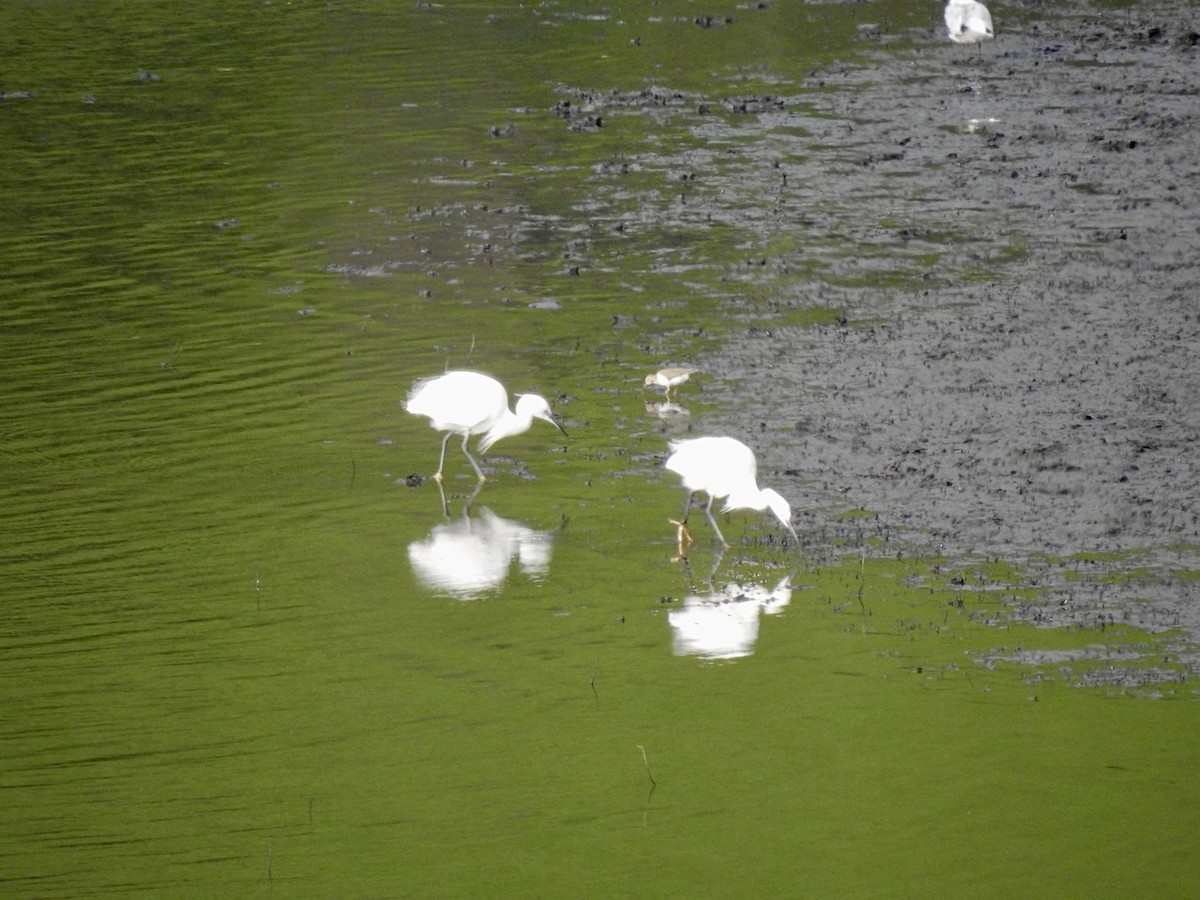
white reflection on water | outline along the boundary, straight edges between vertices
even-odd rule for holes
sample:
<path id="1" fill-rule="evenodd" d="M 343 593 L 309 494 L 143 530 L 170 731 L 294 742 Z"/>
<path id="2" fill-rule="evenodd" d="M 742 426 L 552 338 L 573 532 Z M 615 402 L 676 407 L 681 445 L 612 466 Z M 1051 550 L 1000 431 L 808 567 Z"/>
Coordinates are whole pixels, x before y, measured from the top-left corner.
<path id="1" fill-rule="evenodd" d="M 709 659 L 732 659 L 751 655 L 758 637 L 760 618 L 762 614 L 777 614 L 789 604 L 792 593 L 791 573 L 771 588 L 762 585 L 730 583 L 720 590 L 702 594 L 693 593 L 686 597 L 681 608 L 671 610 L 667 616 L 673 633 L 673 650 L 676 655 L 691 655 Z"/>
<path id="2" fill-rule="evenodd" d="M 645 406 L 647 413 L 654 415 L 664 420 L 668 420 L 685 417 L 690 415 L 689 409 L 675 402 L 652 402 L 646 401 Z"/>
<path id="3" fill-rule="evenodd" d="M 464 600 L 477 599 L 501 586 L 508 575 L 515 559 L 523 575 L 539 581 L 548 573 L 555 531 L 537 531 L 517 521 L 498 516 L 483 506 L 475 517 L 471 515 L 471 504 L 468 500 L 460 518 L 436 525 L 425 539 L 412 542 L 408 547 L 409 559 L 417 579 L 428 588 Z"/>

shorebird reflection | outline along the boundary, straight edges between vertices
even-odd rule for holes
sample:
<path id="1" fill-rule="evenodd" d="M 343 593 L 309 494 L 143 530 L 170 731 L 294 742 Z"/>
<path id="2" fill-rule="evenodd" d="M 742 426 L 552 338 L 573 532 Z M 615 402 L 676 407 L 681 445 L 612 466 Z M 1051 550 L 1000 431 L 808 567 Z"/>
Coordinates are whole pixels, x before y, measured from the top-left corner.
<path id="1" fill-rule="evenodd" d="M 667 616 L 673 633 L 673 652 L 679 656 L 690 655 L 708 659 L 732 659 L 751 655 L 757 640 L 761 615 L 777 614 L 789 604 L 792 593 L 791 573 L 772 588 L 763 585 L 730 583 L 722 589 L 703 594 L 693 593 L 685 598 L 681 607 L 670 611 Z"/>
<path id="2" fill-rule="evenodd" d="M 685 407 L 672 401 L 664 401 L 656 402 L 646 401 L 645 406 L 646 412 L 666 421 L 686 417 L 690 415 L 690 411 Z"/>
<path id="3" fill-rule="evenodd" d="M 460 518 L 435 525 L 425 539 L 415 541 L 408 546 L 409 559 L 417 579 L 429 589 L 463 600 L 477 599 L 501 587 L 516 560 L 522 573 L 530 579 L 539 580 L 548 574 L 555 531 L 538 531 L 515 521 L 498 516 L 485 507 L 480 507 L 477 515 L 472 515 L 469 500 Z"/>

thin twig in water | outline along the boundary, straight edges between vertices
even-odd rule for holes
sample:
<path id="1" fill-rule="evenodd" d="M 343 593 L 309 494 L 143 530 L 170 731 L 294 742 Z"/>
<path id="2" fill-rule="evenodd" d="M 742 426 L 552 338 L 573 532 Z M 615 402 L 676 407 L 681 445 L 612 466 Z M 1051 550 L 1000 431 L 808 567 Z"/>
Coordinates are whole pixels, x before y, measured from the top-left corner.
<path id="1" fill-rule="evenodd" d="M 867 614 L 864 598 L 865 586 L 865 550 L 863 550 L 860 559 L 860 565 L 858 597 L 863 618 L 862 627 L 863 634 L 866 634 Z"/>
<path id="2" fill-rule="evenodd" d="M 598 661 L 597 659 L 594 669 L 592 677 L 589 683 L 595 697 L 597 709 L 599 707 L 599 698 L 595 683 L 596 675 L 598 671 Z"/>
<path id="3" fill-rule="evenodd" d="M 643 745 L 638 744 L 637 747 L 642 754 L 644 766 L 651 786 L 646 797 L 645 805 L 642 822 L 643 827 L 647 827 L 651 801 L 656 788 L 657 784 L 651 772 L 647 754 Z"/>
<path id="4" fill-rule="evenodd" d="M 864 593 L 865 589 L 865 549 L 860 556 L 860 570 L 859 579 L 860 583 L 858 593 L 858 597 L 860 604 L 863 604 Z"/>
<path id="5" fill-rule="evenodd" d="M 643 745 L 637 745 L 637 748 L 640 750 L 643 757 L 644 766 L 650 782 L 652 786 L 651 793 L 658 786 L 651 772 L 647 754 Z"/>

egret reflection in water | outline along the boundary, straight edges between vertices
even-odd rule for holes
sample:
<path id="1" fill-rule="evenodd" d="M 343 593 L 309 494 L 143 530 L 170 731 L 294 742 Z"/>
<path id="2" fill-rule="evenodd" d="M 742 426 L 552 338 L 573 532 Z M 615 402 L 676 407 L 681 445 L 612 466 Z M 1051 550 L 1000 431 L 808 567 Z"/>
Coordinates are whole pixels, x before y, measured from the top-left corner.
<path id="1" fill-rule="evenodd" d="M 685 598 L 681 607 L 670 611 L 668 616 L 673 638 L 673 652 L 679 656 L 689 655 L 709 659 L 733 659 L 748 656 L 753 652 L 758 636 L 761 616 L 780 613 L 791 600 L 793 574 L 789 573 L 773 587 L 756 584 L 729 583 L 721 589 L 702 593 L 693 592 Z"/>
<path id="2" fill-rule="evenodd" d="M 408 547 L 409 559 L 417 580 L 430 589 L 463 600 L 477 599 L 501 587 L 516 562 L 524 576 L 538 581 L 548 574 L 553 542 L 558 530 L 539 531 L 518 522 L 498 516 L 486 507 L 480 507 L 477 515 L 471 515 L 473 495 L 463 507 L 461 517 L 435 525 L 426 538 L 411 543 Z"/>

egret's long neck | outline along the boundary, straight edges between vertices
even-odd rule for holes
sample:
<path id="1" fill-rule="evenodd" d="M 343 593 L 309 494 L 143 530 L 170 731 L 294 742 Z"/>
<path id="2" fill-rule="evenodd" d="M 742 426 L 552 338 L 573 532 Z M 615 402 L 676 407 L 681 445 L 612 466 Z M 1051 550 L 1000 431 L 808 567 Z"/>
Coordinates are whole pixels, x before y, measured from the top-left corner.
<path id="1" fill-rule="evenodd" d="M 531 415 L 514 413 L 506 409 L 500 418 L 484 435 L 479 444 L 479 449 L 486 452 L 492 444 L 503 438 L 524 432 L 530 428 L 532 421 Z"/>
<path id="2" fill-rule="evenodd" d="M 746 509 L 761 511 L 767 508 L 767 498 L 764 491 L 758 488 L 756 484 L 751 482 L 738 491 L 729 495 L 726 499 L 726 506 L 731 509 Z"/>

